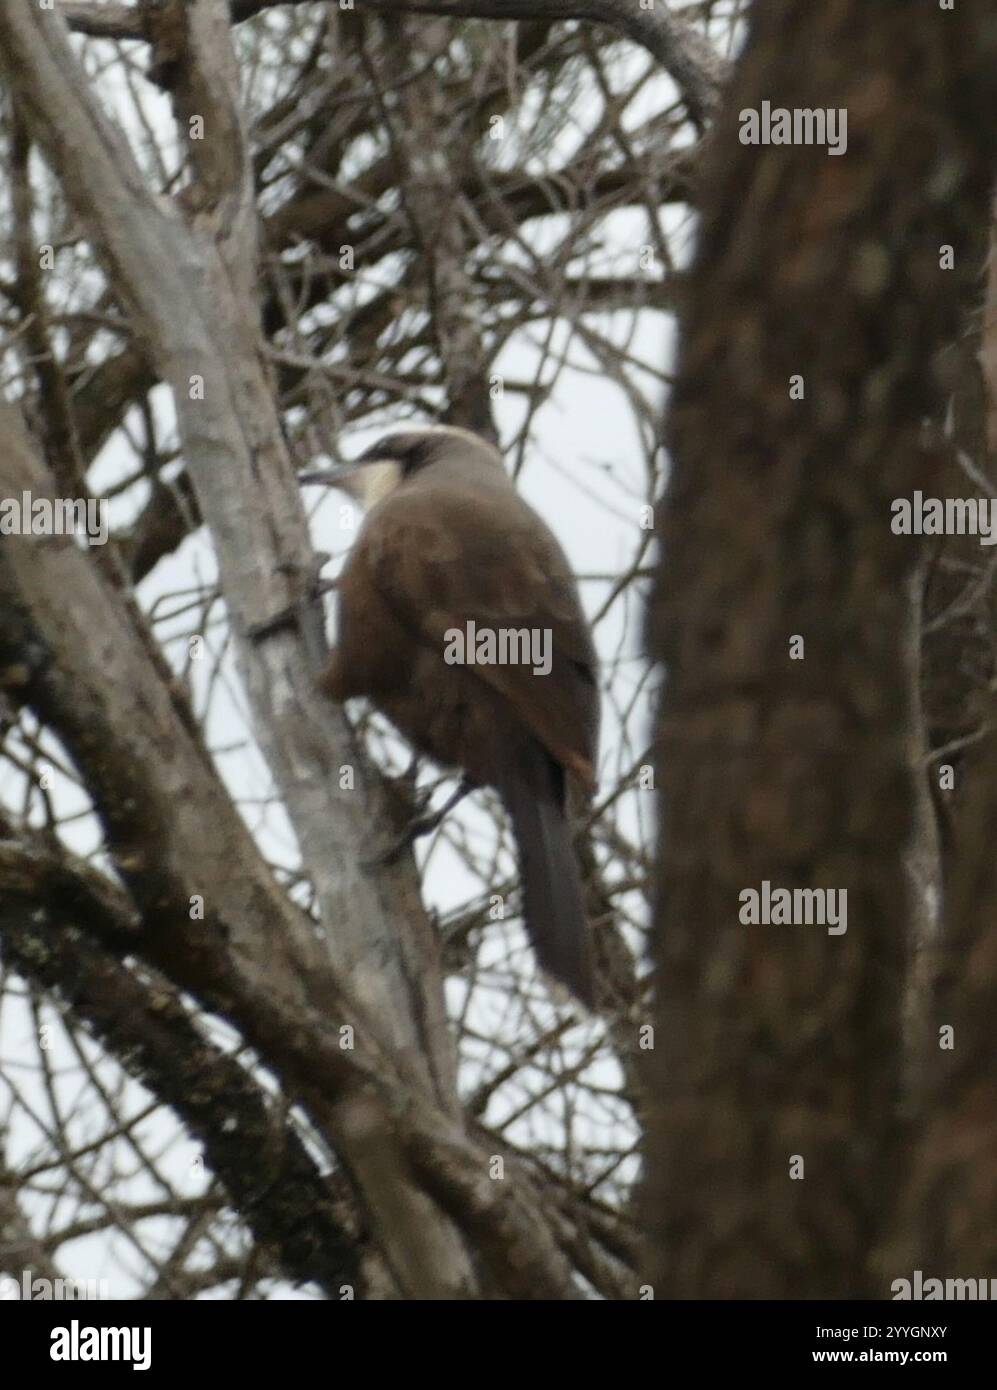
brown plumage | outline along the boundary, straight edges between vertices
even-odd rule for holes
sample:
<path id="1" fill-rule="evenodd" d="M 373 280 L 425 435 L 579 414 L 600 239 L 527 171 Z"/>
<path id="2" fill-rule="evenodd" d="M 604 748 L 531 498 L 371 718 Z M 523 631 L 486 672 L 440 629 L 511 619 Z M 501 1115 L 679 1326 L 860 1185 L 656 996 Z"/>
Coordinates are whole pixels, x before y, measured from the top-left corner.
<path id="1" fill-rule="evenodd" d="M 339 584 L 338 642 L 323 681 L 333 699 L 367 696 L 419 750 L 447 768 L 460 768 L 476 785 L 496 787 L 511 818 L 520 856 L 526 925 L 539 963 L 590 1006 L 593 998 L 591 953 L 578 873 L 566 818 L 566 777 L 588 795 L 593 789 L 599 718 L 595 651 L 568 561 L 551 531 L 517 493 L 496 451 L 478 437 L 461 430 L 437 427 L 390 435 L 362 457 L 363 466 L 347 480 L 340 474 L 311 474 L 307 479 L 335 481 L 374 504 L 350 553 Z M 473 622 L 477 631 L 507 629 L 550 630 L 550 672 L 536 675 L 531 664 L 446 664 L 447 633 Z"/>

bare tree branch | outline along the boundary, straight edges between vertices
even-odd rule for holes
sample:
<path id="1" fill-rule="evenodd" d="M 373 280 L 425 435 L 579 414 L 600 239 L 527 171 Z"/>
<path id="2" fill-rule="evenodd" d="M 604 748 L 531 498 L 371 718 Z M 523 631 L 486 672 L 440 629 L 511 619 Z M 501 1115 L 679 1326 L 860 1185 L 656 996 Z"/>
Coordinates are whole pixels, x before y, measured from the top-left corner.
<path id="1" fill-rule="evenodd" d="M 715 109 L 726 68 L 701 35 L 683 19 L 671 13 L 664 2 L 648 9 L 626 0 L 357 0 L 357 11 L 503 20 L 580 20 L 609 27 L 645 48 L 674 80 L 686 102 L 691 117 L 700 124 Z M 61 0 L 59 8 L 73 30 L 93 37 L 140 40 L 148 38 L 145 18 L 133 6 L 94 3 L 90 0 Z M 231 0 L 232 19 L 236 24 L 279 4 L 311 3 L 311 0 Z"/>

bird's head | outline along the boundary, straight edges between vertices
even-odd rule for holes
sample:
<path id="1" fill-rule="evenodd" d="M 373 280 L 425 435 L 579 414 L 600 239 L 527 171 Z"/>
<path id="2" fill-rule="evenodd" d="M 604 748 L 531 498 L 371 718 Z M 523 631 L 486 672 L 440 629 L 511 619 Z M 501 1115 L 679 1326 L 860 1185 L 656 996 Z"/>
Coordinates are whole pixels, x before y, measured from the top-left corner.
<path id="1" fill-rule="evenodd" d="M 392 493 L 397 487 L 427 470 L 453 464 L 489 469 L 493 476 L 496 468 L 505 476 L 501 455 L 490 443 L 472 432 L 454 426 L 429 425 L 410 428 L 385 435 L 355 459 L 332 469 L 306 471 L 298 475 L 299 483 L 320 483 L 340 488 L 368 509 Z"/>

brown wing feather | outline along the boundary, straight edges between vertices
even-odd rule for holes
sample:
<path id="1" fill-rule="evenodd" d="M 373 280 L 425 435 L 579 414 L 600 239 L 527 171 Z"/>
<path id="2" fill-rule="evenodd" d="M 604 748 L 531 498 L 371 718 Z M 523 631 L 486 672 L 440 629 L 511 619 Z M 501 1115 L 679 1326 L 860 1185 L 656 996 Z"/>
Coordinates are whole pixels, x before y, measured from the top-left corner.
<path id="1" fill-rule="evenodd" d="M 598 733 L 598 702 L 595 652 L 570 567 L 554 535 L 518 495 L 504 486 L 458 488 L 450 480 L 443 486 L 410 487 L 397 497 L 397 517 L 389 524 L 396 497 L 388 497 L 371 515 L 371 525 L 358 540 L 362 561 L 387 606 L 419 641 L 443 654 L 446 631 L 474 622 L 479 629 L 506 627 L 551 629 L 552 670 L 545 676 L 535 675 L 529 665 L 476 665 L 468 669 L 504 696 L 536 738 L 585 785 L 593 782 Z"/>

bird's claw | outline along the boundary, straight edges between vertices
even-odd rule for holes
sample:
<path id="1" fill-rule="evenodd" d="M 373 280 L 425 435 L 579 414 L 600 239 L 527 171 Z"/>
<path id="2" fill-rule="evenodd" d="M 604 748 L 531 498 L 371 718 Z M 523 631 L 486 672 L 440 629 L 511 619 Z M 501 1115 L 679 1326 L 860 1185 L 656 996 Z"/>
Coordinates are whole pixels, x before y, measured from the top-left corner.
<path id="1" fill-rule="evenodd" d="M 384 851 L 371 860 L 372 865 L 383 867 L 393 865 L 416 840 L 436 830 L 445 818 L 474 788 L 474 784 L 466 776 L 440 809 L 428 815 L 419 815 L 409 822 L 402 834 Z"/>

